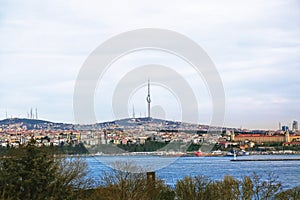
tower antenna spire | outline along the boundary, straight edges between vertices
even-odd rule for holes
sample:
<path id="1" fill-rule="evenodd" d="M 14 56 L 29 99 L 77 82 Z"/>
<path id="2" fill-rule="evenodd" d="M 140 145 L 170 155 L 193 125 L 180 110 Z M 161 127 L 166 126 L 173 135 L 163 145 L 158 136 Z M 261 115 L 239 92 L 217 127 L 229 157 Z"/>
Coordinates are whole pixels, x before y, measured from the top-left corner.
<path id="1" fill-rule="evenodd" d="M 150 95 L 150 81 L 148 78 L 148 94 L 146 99 L 148 104 L 148 118 L 151 118 L 150 109 L 151 100 Z"/>

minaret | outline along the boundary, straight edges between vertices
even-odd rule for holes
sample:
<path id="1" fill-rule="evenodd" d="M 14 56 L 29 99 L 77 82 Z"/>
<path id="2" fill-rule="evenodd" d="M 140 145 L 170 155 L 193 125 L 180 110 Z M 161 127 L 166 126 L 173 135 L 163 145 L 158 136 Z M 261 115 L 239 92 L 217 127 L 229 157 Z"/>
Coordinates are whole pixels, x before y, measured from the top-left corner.
<path id="1" fill-rule="evenodd" d="M 150 112 L 150 106 L 151 102 L 150 93 L 150 80 L 148 80 L 148 94 L 146 99 L 148 104 L 148 118 L 150 118 L 151 117 Z"/>
<path id="2" fill-rule="evenodd" d="M 132 117 L 135 118 L 135 113 L 134 104 L 133 106 L 132 109 L 133 107 Z"/>
<path id="3" fill-rule="evenodd" d="M 290 142 L 290 137 L 289 130 L 286 130 L 285 135 L 285 142 Z"/>
<path id="4" fill-rule="evenodd" d="M 279 122 L 279 130 L 281 130 L 282 129 L 281 122 Z"/>
<path id="5" fill-rule="evenodd" d="M 35 116 L 37 120 L 38 118 L 38 112 L 36 107 L 35 112 L 36 112 L 36 116 Z"/>

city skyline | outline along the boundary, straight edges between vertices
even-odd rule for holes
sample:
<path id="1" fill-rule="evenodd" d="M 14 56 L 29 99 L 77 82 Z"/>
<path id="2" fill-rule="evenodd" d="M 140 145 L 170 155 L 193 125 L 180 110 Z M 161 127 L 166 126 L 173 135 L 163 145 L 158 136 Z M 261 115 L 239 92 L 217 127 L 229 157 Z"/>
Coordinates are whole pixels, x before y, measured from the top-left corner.
<path id="1" fill-rule="evenodd" d="M 132 111 L 131 115 L 129 114 L 128 118 L 134 119 L 143 118 L 151 118 L 151 98 L 150 85 L 151 87 L 150 79 L 148 79 L 147 84 L 147 95 L 146 99 L 147 105 L 147 112 L 144 113 L 144 115 L 141 115 L 136 117 L 135 113 L 134 104 L 132 106 Z M 282 130 L 284 131 L 289 130 L 298 132 L 298 121 L 294 120 L 290 122 L 279 122 L 279 126 L 277 130 Z M 35 111 L 35 113 L 33 112 L 33 108 L 29 108 L 31 109 L 27 112 L 27 119 L 33 119 L 38 120 L 38 109 L 36 108 L 34 109 Z M 9 117 L 6 109 L 5 115 L 5 119 L 14 118 L 18 118 L 21 116 L 15 116 L 13 117 L 12 115 Z M 171 120 L 166 118 L 165 117 L 165 116 L 156 116 L 156 119 L 167 120 Z M 229 127 L 221 126 L 224 128 L 238 128 L 243 129 L 245 128 L 241 126 L 239 127 Z M 127 118 L 117 118 L 119 119 L 114 119 L 117 120 L 123 120 Z M 201 122 L 199 122 L 195 124 L 208 125 L 210 124 L 201 124 Z M 189 122 L 187 121 L 182 120 L 180 121 L 182 122 Z M 46 119 L 46 121 L 51 121 L 50 119 Z M 275 130 L 277 129 L 268 129 L 271 130 Z M 181 120 L 175 120 L 173 121 L 179 121 Z M 105 122 L 105 121 L 101 121 L 101 122 Z M 108 121 L 106 121 L 106 122 L 110 122 Z M 43 120 L 45 119 L 40 119 Z M 256 128 L 251 128 L 254 129 Z"/>
<path id="2" fill-rule="evenodd" d="M 215 64 L 223 81 L 226 98 L 226 112 L 224 126 L 258 129 L 277 129 L 278 122 L 291 127 L 293 121 L 300 121 L 300 83 L 299 79 L 300 25 L 299 1 L 260 1 L 196 2 L 186 3 L 178 1 L 174 4 L 169 1 L 148 5 L 143 1 L 136 1 L 127 10 L 124 2 L 113 1 L 109 3 L 92 1 L 88 4 L 78 1 L 71 2 L 47 1 L 42 3 L 31 1 L 24 2 L 2 1 L 0 9 L 0 45 L 0 66 L 1 78 L 0 119 L 7 117 L 25 117 L 31 108 L 39 110 L 39 118 L 62 122 L 74 122 L 72 102 L 75 81 L 81 66 L 92 51 L 100 44 L 111 37 L 125 31 L 148 27 L 154 27 L 172 30 L 184 34 L 202 46 Z M 204 82 L 188 70 L 179 71 L 186 65 L 177 58 L 161 53 L 146 51 L 126 56 L 114 64 L 103 79 L 102 93 L 96 91 L 95 97 L 96 101 L 95 110 L 98 122 L 114 120 L 111 109 L 112 92 L 123 74 L 135 66 L 152 63 L 165 64 L 172 67 L 184 76 L 193 88 L 199 103 L 199 123 L 209 124 L 211 116 L 211 106 L 210 97 Z M 153 117 L 163 117 L 173 120 L 180 120 L 180 107 L 172 95 L 156 85 L 151 86 L 151 101 Z M 147 84 L 135 92 L 129 102 L 128 116 L 131 116 L 133 104 L 136 116 L 144 116 L 147 111 L 147 103 L 145 99 Z M 107 95 L 104 99 L 103 92 Z"/>

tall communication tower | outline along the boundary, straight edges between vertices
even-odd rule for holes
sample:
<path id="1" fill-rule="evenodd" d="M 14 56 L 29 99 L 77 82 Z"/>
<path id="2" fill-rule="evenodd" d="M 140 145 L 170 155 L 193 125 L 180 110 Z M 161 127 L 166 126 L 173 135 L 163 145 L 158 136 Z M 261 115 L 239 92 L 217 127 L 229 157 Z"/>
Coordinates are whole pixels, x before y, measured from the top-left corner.
<path id="1" fill-rule="evenodd" d="M 148 80 L 148 94 L 146 99 L 148 104 L 148 118 L 150 118 L 151 117 L 150 110 L 151 99 L 150 96 L 150 80 Z"/>

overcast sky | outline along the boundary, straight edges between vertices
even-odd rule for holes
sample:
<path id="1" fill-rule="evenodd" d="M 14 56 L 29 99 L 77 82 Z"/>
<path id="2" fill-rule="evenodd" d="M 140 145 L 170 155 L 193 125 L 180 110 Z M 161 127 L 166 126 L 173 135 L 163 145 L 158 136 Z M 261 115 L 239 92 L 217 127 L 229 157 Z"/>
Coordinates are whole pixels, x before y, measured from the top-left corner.
<path id="1" fill-rule="evenodd" d="M 168 29 L 185 35 L 199 44 L 212 59 L 222 79 L 226 97 L 226 105 L 225 126 L 258 129 L 277 129 L 279 122 L 289 125 L 294 120 L 300 120 L 300 4 L 299 0 L 199 1 L 146 1 L 142 0 L 134 1 L 32 1 L 0 0 L 0 119 L 5 118 L 6 112 L 12 117 L 26 117 L 30 108 L 38 108 L 39 118 L 62 122 L 74 122 L 73 109 L 73 96 L 75 81 L 82 65 L 92 51 L 109 38 L 126 31 L 142 28 L 155 28 Z M 127 67 L 150 63 L 180 65 L 178 59 L 163 53 L 151 52 L 139 52 L 120 59 L 103 80 L 107 86 L 101 89 L 107 90 L 107 97 L 95 92 L 95 111 L 98 121 L 112 120 L 111 103 L 112 92 Z M 159 117 L 164 116 L 169 119 L 180 120 L 177 102 L 169 99 L 173 96 L 158 86 L 153 86 L 152 93 L 153 112 Z M 192 80 L 199 80 L 187 76 L 193 89 L 201 91 L 195 94 L 199 100 L 200 123 L 209 124 L 211 116 L 211 105 L 208 91 L 200 85 L 194 84 Z M 145 95 L 146 87 L 142 87 L 128 100 L 130 109 L 134 103 L 137 117 L 146 113 Z M 122 71 L 117 69 L 122 66 Z"/>

